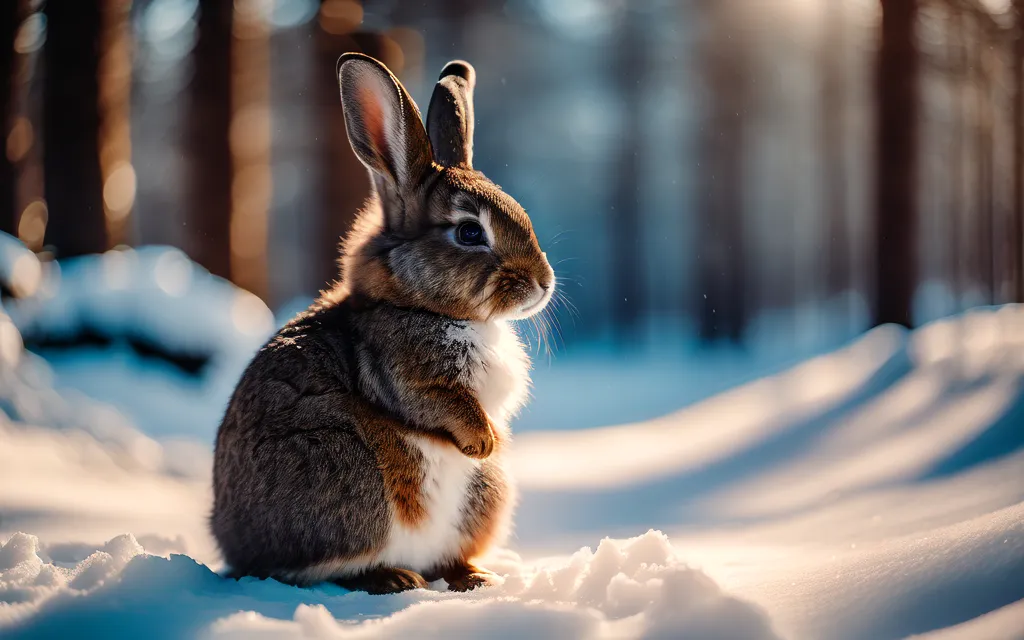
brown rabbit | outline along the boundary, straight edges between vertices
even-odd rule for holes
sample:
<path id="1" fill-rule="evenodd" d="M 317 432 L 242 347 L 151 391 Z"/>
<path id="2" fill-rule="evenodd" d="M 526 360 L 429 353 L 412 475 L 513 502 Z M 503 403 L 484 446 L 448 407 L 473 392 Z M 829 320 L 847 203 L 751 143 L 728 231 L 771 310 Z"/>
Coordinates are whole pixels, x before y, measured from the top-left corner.
<path id="1" fill-rule="evenodd" d="M 544 308 L 552 294 L 555 278 L 522 207 L 472 167 L 474 69 L 461 60 L 446 64 L 432 96 L 425 129 L 416 105 L 383 63 L 351 52 L 337 63 L 342 103 L 351 146 L 370 173 L 374 189 L 351 234 L 343 241 L 341 282 L 289 323 L 256 355 L 235 390 L 217 435 L 212 530 L 235 576 L 250 575 L 303 584 L 330 580 L 349 588 L 384 593 L 412 589 L 443 577 L 454 591 L 489 583 L 493 576 L 472 561 L 507 533 L 515 492 L 502 466 L 502 451 L 508 440 L 508 422 L 526 400 L 530 362 L 508 320 L 526 317 Z"/>

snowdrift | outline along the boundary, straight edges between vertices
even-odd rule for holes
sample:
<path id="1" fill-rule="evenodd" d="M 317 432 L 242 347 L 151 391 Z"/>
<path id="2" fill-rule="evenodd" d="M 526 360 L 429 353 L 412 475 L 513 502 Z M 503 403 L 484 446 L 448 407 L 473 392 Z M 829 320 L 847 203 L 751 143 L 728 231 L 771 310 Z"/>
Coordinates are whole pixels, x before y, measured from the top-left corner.
<path id="1" fill-rule="evenodd" d="M 258 297 L 208 273 L 176 248 L 158 246 L 109 251 L 101 256 L 85 256 L 41 265 L 30 252 L 21 253 L 8 235 L 0 239 L 0 280 L 9 273 L 13 283 L 4 287 L 20 294 L 4 300 L 5 312 L 32 350 L 46 358 L 58 389 L 72 389 L 114 406 L 149 435 L 164 438 L 184 435 L 207 440 L 211 437 L 210 425 L 218 423 L 226 401 L 245 366 L 275 328 L 274 315 Z M 14 266 L 5 269 L 4 254 L 15 253 Z"/>
<path id="2" fill-rule="evenodd" d="M 586 547 L 564 561 L 529 567 L 509 553 L 499 564 L 507 573 L 503 585 L 460 596 L 444 591 L 443 580 L 432 590 L 380 598 L 329 586 L 302 590 L 270 581 L 223 579 L 186 556 L 171 555 L 169 559 L 147 554 L 132 535 L 118 536 L 77 562 L 58 562 L 50 556 L 83 554 L 83 549 L 42 549 L 36 537 L 18 532 L 0 549 L 0 598 L 7 603 L 1 619 L 13 637 L 74 635 L 102 637 L 160 634 L 171 638 L 203 633 L 215 637 L 301 636 L 351 638 L 467 636 L 496 631 L 499 637 L 587 637 L 777 638 L 761 609 L 725 594 L 706 574 L 682 564 L 666 536 L 653 531 L 628 541 L 602 540 L 595 553 Z M 339 622 L 336 617 L 358 620 L 355 624 Z"/>

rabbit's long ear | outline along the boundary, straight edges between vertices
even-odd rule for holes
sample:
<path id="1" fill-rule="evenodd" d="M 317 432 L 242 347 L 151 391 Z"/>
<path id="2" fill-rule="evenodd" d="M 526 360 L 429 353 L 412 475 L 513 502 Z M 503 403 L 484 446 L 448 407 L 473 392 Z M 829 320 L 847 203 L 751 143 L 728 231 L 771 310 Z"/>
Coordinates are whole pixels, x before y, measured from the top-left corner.
<path id="1" fill-rule="evenodd" d="M 427 129 L 432 146 L 435 161 L 444 166 L 460 166 L 468 168 L 472 166 L 474 120 L 473 93 L 475 82 L 475 70 L 469 63 L 457 60 L 448 63 L 443 69 L 436 85 L 429 105 L 427 117 Z"/>
<path id="2" fill-rule="evenodd" d="M 414 188 L 423 174 L 431 165 L 430 147 L 418 108 L 405 89 L 383 63 L 361 53 L 347 53 L 338 58 L 337 69 L 345 121 L 350 143 L 357 157 L 375 174 L 388 180 L 400 191 L 408 191 Z"/>

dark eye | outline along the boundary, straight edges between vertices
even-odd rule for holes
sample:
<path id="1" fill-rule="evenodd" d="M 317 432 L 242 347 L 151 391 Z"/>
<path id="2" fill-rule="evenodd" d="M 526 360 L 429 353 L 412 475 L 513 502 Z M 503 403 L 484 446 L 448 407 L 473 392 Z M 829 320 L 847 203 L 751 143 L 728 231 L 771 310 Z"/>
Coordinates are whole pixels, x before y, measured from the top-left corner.
<path id="1" fill-rule="evenodd" d="M 472 246 L 481 245 L 485 244 L 486 240 L 484 232 L 480 224 L 473 221 L 468 221 L 460 223 L 455 231 L 455 236 L 458 243 L 463 245 Z"/>

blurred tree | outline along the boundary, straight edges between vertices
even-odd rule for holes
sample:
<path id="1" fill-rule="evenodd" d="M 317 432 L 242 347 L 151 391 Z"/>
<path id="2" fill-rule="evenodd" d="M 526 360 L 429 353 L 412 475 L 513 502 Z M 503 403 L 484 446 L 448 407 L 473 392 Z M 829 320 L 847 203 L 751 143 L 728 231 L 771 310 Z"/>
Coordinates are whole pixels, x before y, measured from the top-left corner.
<path id="1" fill-rule="evenodd" d="M 821 42 L 822 49 L 820 57 L 821 91 L 821 143 L 824 213 L 826 217 L 825 231 L 826 267 L 826 294 L 831 295 L 842 292 L 850 286 L 850 256 L 849 225 L 847 220 L 846 193 L 847 173 L 844 160 L 844 120 L 846 103 L 845 86 L 845 21 L 844 2 L 837 2 L 822 9 L 824 24 Z"/>
<path id="2" fill-rule="evenodd" d="M 233 11 L 233 0 L 199 0 L 198 36 L 192 55 L 193 76 L 187 90 L 187 113 L 184 124 L 184 147 L 186 156 L 185 197 L 186 223 L 189 228 L 184 249 L 192 258 L 218 276 L 230 277 L 230 231 L 232 164 L 229 136 L 232 112 L 231 89 L 231 62 Z"/>
<path id="3" fill-rule="evenodd" d="M 444 21 L 448 29 L 451 51 L 448 57 L 457 58 L 466 58 L 466 50 L 471 28 L 476 14 L 482 9 L 481 4 L 478 0 L 448 0 L 442 4 Z"/>
<path id="4" fill-rule="evenodd" d="M 235 0 L 231 28 L 230 77 L 230 120 L 228 140 L 230 153 L 230 205 L 228 242 L 231 280 L 269 302 L 268 235 L 269 212 L 273 196 L 273 179 L 271 163 L 272 130 L 270 104 L 270 52 L 269 41 L 270 29 L 264 0 Z"/>
<path id="5" fill-rule="evenodd" d="M 101 27 L 101 8 L 98 2 L 63 2 L 47 3 L 47 40 L 43 50 L 44 78 L 44 109 L 43 113 L 45 192 L 48 210 L 48 221 L 45 243 L 54 247 L 58 257 L 64 257 L 107 250 L 106 222 L 104 212 L 98 141 L 100 122 L 99 105 L 99 39 Z"/>
<path id="6" fill-rule="evenodd" d="M 9 0 L 0 4 L 0 143 L 0 210 L 0 231 L 16 236 L 17 213 L 15 203 L 15 187 L 16 177 L 14 164 L 7 149 L 14 116 L 13 85 L 15 75 L 14 70 L 15 55 L 14 46 L 15 37 L 22 19 L 23 1 Z"/>
<path id="7" fill-rule="evenodd" d="M 312 245 L 318 241 L 319 231 L 313 228 L 321 220 L 317 214 L 320 202 L 316 177 L 321 162 L 313 151 L 323 135 L 319 115 L 319 105 L 309 96 L 313 83 L 331 80 L 316 56 L 312 25 L 308 22 L 303 25 L 272 29 L 269 39 L 270 108 L 272 116 L 271 169 L 274 180 L 271 209 L 268 218 L 267 261 L 274 266 L 269 272 L 269 302 L 273 308 L 292 300 L 296 295 L 315 292 L 323 286 L 316 261 L 317 255 L 311 255 Z"/>
<path id="8" fill-rule="evenodd" d="M 737 343 L 742 340 L 748 312 L 745 296 L 745 246 L 743 228 L 744 204 L 744 153 L 749 53 L 744 47 L 744 38 L 738 33 L 740 13 L 735 3 L 717 0 L 706 5 L 710 27 L 702 49 L 702 69 L 708 101 L 700 134 L 699 150 L 698 290 L 702 295 L 699 317 L 699 336 L 706 341 L 724 338 Z"/>
<path id="9" fill-rule="evenodd" d="M 991 45 L 982 21 L 988 18 L 988 14 L 977 15 L 985 9 L 977 8 L 972 16 L 977 37 L 973 40 L 970 81 L 973 86 L 975 120 L 974 124 L 975 146 L 978 155 L 974 167 L 977 192 L 977 233 L 976 272 L 986 303 L 991 304 L 996 302 L 995 244 L 994 240 L 995 206 L 993 188 L 994 139 L 993 130 L 995 116 L 992 97 L 991 58 Z"/>
<path id="10" fill-rule="evenodd" d="M 965 241 L 963 230 L 966 226 L 964 218 L 967 207 L 967 200 L 964 182 L 966 162 L 964 155 L 965 143 L 967 88 L 966 80 L 968 64 L 966 38 L 963 12 L 956 6 L 952 6 L 949 15 L 950 49 L 947 53 L 950 59 L 951 102 L 951 125 L 953 130 L 951 135 L 949 189 L 949 243 L 948 247 L 950 258 L 949 274 L 950 284 L 954 294 L 955 310 L 961 310 L 964 291 L 964 269 Z"/>
<path id="11" fill-rule="evenodd" d="M 104 211 L 108 245 L 128 244 L 132 239 L 131 214 L 136 195 L 136 171 L 131 163 L 130 108 L 131 101 L 132 45 L 130 14 L 131 0 L 103 0 L 100 40 L 99 81 L 99 108 L 100 112 L 99 151 L 101 174 L 103 182 Z"/>
<path id="12" fill-rule="evenodd" d="M 640 214 L 639 193 L 641 178 L 640 160 L 643 138 L 640 121 L 644 104 L 645 74 L 648 64 L 645 54 L 645 35 L 639 23 L 640 17 L 636 10 L 627 6 L 623 11 L 619 24 L 618 45 L 615 49 L 614 82 L 622 103 L 617 154 L 612 169 L 612 191 L 610 200 L 609 233 L 612 256 L 612 322 L 620 342 L 636 341 L 639 320 L 645 311 L 646 295 L 642 240 L 643 220 Z"/>
<path id="13" fill-rule="evenodd" d="M 918 87 L 918 51 L 915 39 L 915 26 L 919 9 L 918 0 L 880 0 L 882 12 L 880 45 L 875 66 L 876 84 L 875 202 L 874 206 L 876 243 L 874 324 L 895 323 L 910 327 L 912 322 L 912 301 L 916 283 L 916 206 Z"/>
<path id="14" fill-rule="evenodd" d="M 320 159 L 319 193 L 321 200 L 318 208 L 320 220 L 316 241 L 315 260 L 320 286 L 335 281 L 339 275 L 338 263 L 340 239 L 347 233 L 357 212 L 369 194 L 369 183 L 365 169 L 354 155 L 347 140 L 336 71 L 336 63 L 339 56 L 354 47 L 354 41 L 348 36 L 327 32 L 322 20 L 314 26 L 317 45 L 313 89 L 319 112 L 320 134 L 317 138 Z"/>
<path id="15" fill-rule="evenodd" d="M 1011 48 L 1012 61 L 1011 70 L 1012 74 L 1011 89 L 1013 93 L 1012 123 L 1013 155 L 1013 203 L 1011 231 L 1011 272 L 1014 301 L 1024 302 L 1024 0 L 1014 0 L 1012 7 L 1014 14 L 1014 30 Z"/>
<path id="16" fill-rule="evenodd" d="M 394 69 L 400 64 L 402 54 L 393 40 L 382 34 L 352 31 L 361 23 L 362 14 L 358 4 L 347 0 L 322 0 L 320 14 L 315 24 L 316 57 L 313 83 L 322 134 L 318 138 L 321 172 L 319 178 L 321 203 L 319 208 L 321 220 L 316 238 L 315 261 L 322 285 L 338 279 L 339 242 L 348 231 L 369 194 L 369 179 L 365 168 L 354 155 L 348 141 L 340 99 L 338 80 L 335 76 L 337 59 L 345 52 L 359 51 L 378 59 Z"/>

